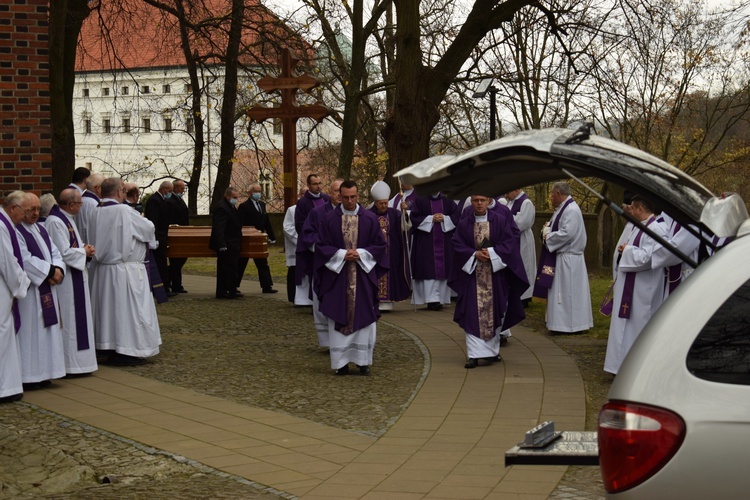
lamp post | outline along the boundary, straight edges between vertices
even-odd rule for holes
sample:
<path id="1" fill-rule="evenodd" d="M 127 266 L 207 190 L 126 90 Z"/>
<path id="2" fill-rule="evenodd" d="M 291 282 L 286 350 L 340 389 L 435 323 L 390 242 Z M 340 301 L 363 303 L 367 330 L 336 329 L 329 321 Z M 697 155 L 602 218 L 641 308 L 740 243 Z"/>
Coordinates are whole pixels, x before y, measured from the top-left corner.
<path id="1" fill-rule="evenodd" d="M 478 89 L 473 93 L 473 98 L 484 98 L 489 92 L 490 98 L 490 141 L 496 140 L 496 94 L 499 90 L 492 85 L 493 78 L 486 78 L 481 81 Z"/>

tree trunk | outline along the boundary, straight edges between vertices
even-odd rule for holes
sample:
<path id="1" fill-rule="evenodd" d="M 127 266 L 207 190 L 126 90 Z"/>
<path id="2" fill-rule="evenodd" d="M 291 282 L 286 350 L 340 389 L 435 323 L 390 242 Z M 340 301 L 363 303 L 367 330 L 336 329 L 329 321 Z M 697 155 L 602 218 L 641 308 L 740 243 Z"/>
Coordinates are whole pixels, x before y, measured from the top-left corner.
<path id="1" fill-rule="evenodd" d="M 180 30 L 181 44 L 187 67 L 192 89 L 191 101 L 191 115 L 194 125 L 194 139 L 195 145 L 193 159 L 193 164 L 188 185 L 188 206 L 190 214 L 196 214 L 205 145 L 204 130 L 204 121 L 201 108 L 201 98 L 202 92 L 201 83 L 198 76 L 197 50 L 194 54 L 191 48 L 186 16 L 182 0 L 177 0 L 175 4 L 176 9 L 180 15 L 178 16 Z"/>
<path id="2" fill-rule="evenodd" d="M 365 61 L 364 57 L 365 41 L 362 27 L 363 17 L 363 9 L 362 0 L 354 0 L 352 14 L 353 36 L 352 40 L 351 69 L 344 87 L 345 99 L 344 115 L 342 127 L 342 135 L 337 178 L 349 179 L 354 156 L 355 142 L 359 127 L 358 112 L 360 105 L 362 81 L 365 69 Z"/>
<path id="3" fill-rule="evenodd" d="M 52 173 L 53 193 L 57 195 L 69 185 L 75 166 L 75 136 L 72 103 L 75 80 L 75 62 L 78 38 L 83 22 L 90 12 L 87 0 L 56 0 L 49 4 L 49 26 L 50 90 Z"/>
<path id="4" fill-rule="evenodd" d="M 226 50 L 224 87 L 220 121 L 221 146 L 216 179 L 213 191 L 211 211 L 214 207 L 224 196 L 224 191 L 230 186 L 235 150 L 235 133 L 234 129 L 236 113 L 238 70 L 238 58 L 244 15 L 244 0 L 232 0 L 232 11 L 228 42 Z"/>
<path id="5" fill-rule="evenodd" d="M 487 33 L 512 19 L 516 11 L 533 2 L 529 0 L 474 0 L 471 11 L 451 44 L 437 63 L 431 67 L 424 66 L 421 48 L 420 2 L 413 0 L 394 0 L 397 15 L 396 36 L 396 57 L 393 71 L 395 86 L 393 108 L 386 120 L 386 124 L 382 132 L 389 156 L 387 183 L 396 171 L 429 157 L 430 136 L 439 119 L 439 107 L 456 76 L 476 46 Z"/>

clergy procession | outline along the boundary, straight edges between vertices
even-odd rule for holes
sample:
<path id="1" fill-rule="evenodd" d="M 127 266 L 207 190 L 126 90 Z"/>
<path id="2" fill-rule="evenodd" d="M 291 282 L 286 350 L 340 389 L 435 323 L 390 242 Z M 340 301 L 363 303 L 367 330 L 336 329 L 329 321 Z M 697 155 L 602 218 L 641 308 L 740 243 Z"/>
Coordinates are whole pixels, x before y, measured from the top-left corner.
<path id="1" fill-rule="evenodd" d="M 332 373 L 370 375 L 381 312 L 393 311 L 395 303 L 408 300 L 416 308 L 437 312 L 455 302 L 453 319 L 466 333 L 467 370 L 501 361 L 500 346 L 508 343 L 512 327 L 522 321 L 532 296 L 545 301 L 547 329 L 553 334 L 582 333 L 593 326 L 589 279 L 584 255 L 587 239 L 582 213 L 566 182 L 552 184 L 549 200 L 554 212 L 537 237 L 532 230 L 536 215 L 534 204 L 520 188 L 496 199 L 479 195 L 454 201 L 439 193 L 421 196 L 408 184 L 392 197 L 390 185 L 380 180 L 369 188 L 371 203 L 366 203 L 356 181 L 336 179 L 325 190 L 320 175 L 310 173 L 296 203 L 285 214 L 283 227 L 287 272 L 287 299 L 297 307 L 311 307 L 318 346 L 329 352 Z M 161 338 L 155 303 L 183 292 L 181 271 L 186 259 L 166 259 L 167 233 L 170 224 L 188 225 L 184 181 L 164 181 L 142 209 L 134 186 L 77 168 L 69 187 L 56 198 L 17 191 L 6 196 L 0 215 L 1 270 L 0 402 L 20 400 L 24 390 L 47 386 L 52 379 L 89 375 L 97 370 L 97 355 L 105 356 L 107 365 L 137 366 L 159 353 Z M 675 287 L 691 273 L 653 237 L 632 224 L 626 225 L 613 257 L 613 286 L 601 312 L 612 315 L 604 370 L 614 375 L 645 324 Z M 247 202 L 238 206 L 239 191 L 230 186 L 214 212 L 210 244 L 217 257 L 216 299 L 235 299 L 243 296 L 238 289 L 247 261 L 240 258 L 241 226 L 251 225 L 274 237 L 258 183 L 251 185 Z M 650 199 L 627 193 L 622 209 L 687 254 L 697 256 L 697 239 L 666 214 L 659 214 Z M 267 259 L 255 259 L 264 293 L 275 293 Z M 542 244 L 537 262 L 535 238 Z"/>

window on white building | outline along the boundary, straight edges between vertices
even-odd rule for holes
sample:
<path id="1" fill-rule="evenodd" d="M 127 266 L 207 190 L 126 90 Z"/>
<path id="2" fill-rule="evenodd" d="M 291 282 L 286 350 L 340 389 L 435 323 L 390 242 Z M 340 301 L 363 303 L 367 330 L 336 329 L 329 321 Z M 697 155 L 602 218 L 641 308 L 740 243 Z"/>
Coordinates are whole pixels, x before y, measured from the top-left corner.
<path id="1" fill-rule="evenodd" d="M 129 116 L 124 118 L 122 118 L 122 125 L 121 127 L 122 133 L 130 133 L 131 131 L 131 125 Z"/>
<path id="2" fill-rule="evenodd" d="M 141 92 L 144 94 L 149 94 L 150 92 L 150 87 L 147 85 L 141 87 Z"/>
<path id="3" fill-rule="evenodd" d="M 103 132 L 107 134 L 111 133 L 111 119 L 109 118 L 103 118 L 102 123 Z"/>
<path id="4" fill-rule="evenodd" d="M 279 118 L 274 118 L 273 121 L 273 134 L 276 135 L 281 135 L 283 131 L 282 120 Z"/>
<path id="5" fill-rule="evenodd" d="M 121 94 L 124 95 L 128 95 L 129 93 L 129 88 L 128 86 L 125 86 L 121 87 Z"/>
<path id="6" fill-rule="evenodd" d="M 264 200 L 271 200 L 272 181 L 271 176 L 261 170 L 259 177 L 259 182 L 263 196 Z"/>
<path id="7" fill-rule="evenodd" d="M 83 119 L 84 128 L 84 132 L 87 134 L 91 134 L 92 132 L 92 127 L 91 118 L 87 117 Z"/>
<path id="8" fill-rule="evenodd" d="M 88 88 L 84 88 L 83 90 L 82 88 L 82 96 L 85 97 L 89 97 L 89 90 Z"/>
<path id="9" fill-rule="evenodd" d="M 143 118 L 142 121 L 142 129 L 143 133 L 150 133 L 151 131 L 151 122 L 150 118 Z"/>
<path id="10" fill-rule="evenodd" d="M 193 134 L 195 130 L 194 121 L 194 120 L 191 115 L 186 118 L 186 130 L 188 134 Z"/>
<path id="11" fill-rule="evenodd" d="M 110 89 L 108 87 L 104 87 L 102 90 L 103 97 L 104 96 L 109 96 L 110 92 Z"/>
<path id="12" fill-rule="evenodd" d="M 171 133 L 173 130 L 172 123 L 172 119 L 169 117 L 164 117 L 164 131 L 167 133 Z"/>
<path id="13" fill-rule="evenodd" d="M 91 171 L 92 169 L 92 162 L 86 162 L 85 165 L 85 167 Z"/>
<path id="14" fill-rule="evenodd" d="M 192 84 L 188 83 L 187 82 L 184 86 L 184 92 L 187 93 L 192 93 Z"/>
<path id="15" fill-rule="evenodd" d="M 166 84 L 162 86 L 162 90 L 164 94 L 168 94 L 171 93 L 171 88 L 169 84 Z"/>

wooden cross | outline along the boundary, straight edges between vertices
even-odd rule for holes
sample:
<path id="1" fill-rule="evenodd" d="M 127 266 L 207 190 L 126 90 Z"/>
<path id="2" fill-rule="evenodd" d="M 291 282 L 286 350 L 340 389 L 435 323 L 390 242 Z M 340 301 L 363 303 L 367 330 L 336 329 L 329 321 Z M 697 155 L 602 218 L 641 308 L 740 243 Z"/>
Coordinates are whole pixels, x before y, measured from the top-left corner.
<path id="1" fill-rule="evenodd" d="M 289 48 L 284 48 L 281 53 L 280 62 L 281 75 L 277 77 L 263 76 L 257 83 L 258 87 L 267 93 L 271 93 L 277 90 L 281 91 L 281 106 L 270 108 L 262 106 L 255 106 L 246 111 L 247 116 L 255 122 L 260 123 L 269 118 L 279 118 L 282 123 L 283 147 L 283 162 L 284 168 L 283 177 L 285 210 L 297 202 L 297 146 L 296 123 L 299 118 L 305 117 L 312 118 L 320 122 L 332 113 L 330 109 L 321 105 L 299 106 L 296 101 L 296 90 L 302 90 L 308 92 L 318 85 L 318 81 L 313 77 L 306 74 L 295 76 L 294 69 L 299 60 L 294 58 Z"/>

